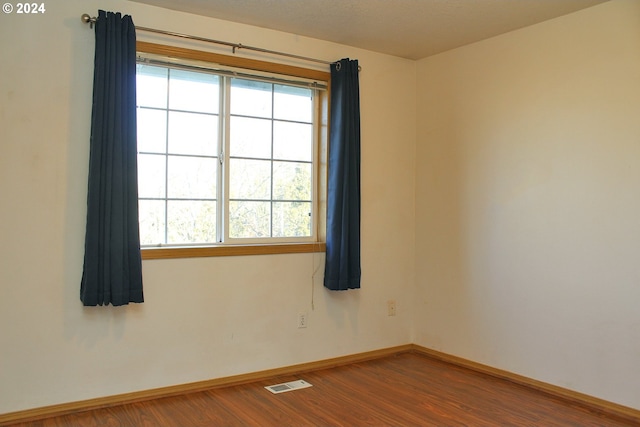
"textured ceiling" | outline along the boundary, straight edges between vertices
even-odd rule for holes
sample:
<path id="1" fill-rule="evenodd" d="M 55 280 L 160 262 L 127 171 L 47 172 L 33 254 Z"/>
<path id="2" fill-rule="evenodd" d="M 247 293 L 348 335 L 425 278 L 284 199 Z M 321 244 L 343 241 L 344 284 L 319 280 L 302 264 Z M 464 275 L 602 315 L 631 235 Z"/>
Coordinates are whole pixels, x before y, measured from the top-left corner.
<path id="1" fill-rule="evenodd" d="M 170 9 L 302 35 L 411 59 L 418 59 L 563 15 L 604 2 L 609 0 L 179 0 L 130 0 Z"/>

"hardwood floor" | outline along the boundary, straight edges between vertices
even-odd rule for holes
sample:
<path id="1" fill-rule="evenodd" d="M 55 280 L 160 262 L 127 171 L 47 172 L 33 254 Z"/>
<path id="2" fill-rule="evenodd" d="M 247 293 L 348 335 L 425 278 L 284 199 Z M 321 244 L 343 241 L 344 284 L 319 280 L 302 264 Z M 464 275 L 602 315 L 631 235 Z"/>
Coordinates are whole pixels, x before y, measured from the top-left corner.
<path id="1" fill-rule="evenodd" d="M 105 426 L 178 426 L 182 427 L 229 426 L 512 426 L 559 426 L 604 427 L 639 426 L 631 420 L 618 419 L 571 404 L 516 384 L 443 362 L 415 353 L 404 353 L 399 355 L 291 376 L 285 376 L 264 381 L 95 410 L 25 423 L 13 424 L 14 427 Z M 302 378 L 314 386 L 279 394 L 271 394 L 264 386 Z"/>

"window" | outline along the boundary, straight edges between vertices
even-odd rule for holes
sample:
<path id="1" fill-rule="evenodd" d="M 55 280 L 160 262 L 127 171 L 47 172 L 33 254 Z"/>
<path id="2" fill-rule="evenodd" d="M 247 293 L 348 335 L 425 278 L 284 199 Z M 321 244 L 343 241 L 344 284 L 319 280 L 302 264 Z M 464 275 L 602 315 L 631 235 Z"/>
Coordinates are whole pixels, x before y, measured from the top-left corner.
<path id="1" fill-rule="evenodd" d="M 318 241 L 319 209 L 319 147 L 326 146 L 321 140 L 322 101 L 321 84 L 301 77 L 226 68 L 219 65 L 159 60 L 150 54 L 141 58 L 137 67 L 139 214 L 141 245 L 145 247 L 184 247 L 233 244 L 312 243 Z"/>

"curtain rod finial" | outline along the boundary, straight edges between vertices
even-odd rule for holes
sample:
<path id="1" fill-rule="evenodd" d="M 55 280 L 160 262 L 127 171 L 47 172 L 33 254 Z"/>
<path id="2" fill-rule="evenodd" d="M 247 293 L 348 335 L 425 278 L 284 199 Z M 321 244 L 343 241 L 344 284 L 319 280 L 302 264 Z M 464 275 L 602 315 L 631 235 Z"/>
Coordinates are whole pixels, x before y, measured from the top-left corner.
<path id="1" fill-rule="evenodd" d="M 93 28 L 93 24 L 96 22 L 96 18 L 92 18 L 89 14 L 85 13 L 81 15 L 81 19 L 83 23 L 88 23 L 90 26 L 90 28 Z"/>

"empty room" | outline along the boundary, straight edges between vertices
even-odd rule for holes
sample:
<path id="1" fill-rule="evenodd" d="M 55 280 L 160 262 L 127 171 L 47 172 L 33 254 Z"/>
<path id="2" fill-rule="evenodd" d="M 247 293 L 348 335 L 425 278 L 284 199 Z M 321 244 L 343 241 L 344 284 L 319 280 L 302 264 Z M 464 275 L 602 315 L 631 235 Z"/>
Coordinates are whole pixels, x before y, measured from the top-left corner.
<path id="1" fill-rule="evenodd" d="M 353 0 L 283 1 L 49 0 L 26 3 L 7 0 L 0 15 L 0 343 L 0 425 L 280 425 L 478 425 L 640 425 L 640 78 L 640 0 Z M 102 35 L 128 28 L 130 68 L 125 78 L 131 114 L 126 133 L 96 99 L 117 73 L 98 73 L 120 61 L 99 59 Z M 133 168 L 104 174 L 115 183 L 131 183 L 96 200 L 108 185 L 94 184 L 104 153 L 94 147 L 117 130 L 128 137 Z M 137 238 L 105 238 L 104 223 Z M 122 227 L 118 217 L 136 224 Z M 127 251 L 111 249 L 118 241 Z"/>

